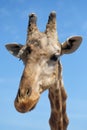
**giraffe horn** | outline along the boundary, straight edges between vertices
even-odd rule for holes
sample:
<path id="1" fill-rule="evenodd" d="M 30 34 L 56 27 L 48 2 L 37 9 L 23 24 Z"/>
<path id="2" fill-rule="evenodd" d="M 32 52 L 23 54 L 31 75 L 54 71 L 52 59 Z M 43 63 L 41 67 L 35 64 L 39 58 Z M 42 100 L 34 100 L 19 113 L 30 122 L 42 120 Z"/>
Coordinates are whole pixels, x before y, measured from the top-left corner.
<path id="1" fill-rule="evenodd" d="M 34 35 L 37 30 L 38 32 L 37 24 L 36 26 L 37 20 L 37 16 L 33 13 L 29 15 L 28 30 L 27 31 L 27 42 L 33 33 Z"/>
<path id="2" fill-rule="evenodd" d="M 56 12 L 54 11 L 52 11 L 49 16 L 48 22 L 46 26 L 46 30 L 45 33 L 49 36 L 47 37 L 52 37 L 53 40 L 53 38 L 57 39 L 57 35 L 56 24 Z"/>

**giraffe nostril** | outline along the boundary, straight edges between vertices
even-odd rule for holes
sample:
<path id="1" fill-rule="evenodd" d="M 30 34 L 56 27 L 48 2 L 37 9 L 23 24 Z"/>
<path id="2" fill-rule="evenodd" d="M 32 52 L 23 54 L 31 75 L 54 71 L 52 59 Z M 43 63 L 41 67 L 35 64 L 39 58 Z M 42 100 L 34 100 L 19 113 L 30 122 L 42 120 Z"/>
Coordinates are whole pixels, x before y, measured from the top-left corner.
<path id="1" fill-rule="evenodd" d="M 26 89 L 26 95 L 29 96 L 31 95 L 32 89 L 31 87 L 30 87 Z"/>
<path id="2" fill-rule="evenodd" d="M 20 89 L 18 91 L 18 97 L 20 97 L 21 96 Z"/>
<path id="3" fill-rule="evenodd" d="M 20 88 L 19 87 L 18 94 L 18 98 L 22 98 L 24 95 Z"/>
<path id="4" fill-rule="evenodd" d="M 30 96 L 32 92 L 32 88 L 30 86 L 29 88 L 25 88 L 25 90 L 24 91 L 20 89 L 18 91 L 17 97 L 22 98 L 26 96 Z"/>

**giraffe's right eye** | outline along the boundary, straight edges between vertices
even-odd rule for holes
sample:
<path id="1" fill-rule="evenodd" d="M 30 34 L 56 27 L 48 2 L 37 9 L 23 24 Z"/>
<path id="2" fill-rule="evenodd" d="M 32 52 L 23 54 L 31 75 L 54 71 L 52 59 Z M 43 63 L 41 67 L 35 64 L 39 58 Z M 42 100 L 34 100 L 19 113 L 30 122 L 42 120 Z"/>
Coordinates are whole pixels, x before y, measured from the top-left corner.
<path id="1" fill-rule="evenodd" d="M 28 47 L 26 49 L 26 53 L 29 54 L 30 54 L 32 50 L 30 49 L 32 48 Z"/>

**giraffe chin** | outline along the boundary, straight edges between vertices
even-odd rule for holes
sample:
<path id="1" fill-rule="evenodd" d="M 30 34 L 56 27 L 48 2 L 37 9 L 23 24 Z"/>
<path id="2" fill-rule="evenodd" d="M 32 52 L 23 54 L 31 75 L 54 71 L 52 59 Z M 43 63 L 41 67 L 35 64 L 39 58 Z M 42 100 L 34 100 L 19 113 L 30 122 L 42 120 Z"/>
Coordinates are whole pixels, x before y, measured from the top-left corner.
<path id="1" fill-rule="evenodd" d="M 17 111 L 21 113 L 25 113 L 30 111 L 34 109 L 39 99 L 38 97 L 37 99 L 33 101 L 34 100 L 28 100 L 30 101 L 25 100 L 21 101 L 21 99 L 18 103 L 17 99 L 15 99 L 14 104 L 15 107 Z"/>

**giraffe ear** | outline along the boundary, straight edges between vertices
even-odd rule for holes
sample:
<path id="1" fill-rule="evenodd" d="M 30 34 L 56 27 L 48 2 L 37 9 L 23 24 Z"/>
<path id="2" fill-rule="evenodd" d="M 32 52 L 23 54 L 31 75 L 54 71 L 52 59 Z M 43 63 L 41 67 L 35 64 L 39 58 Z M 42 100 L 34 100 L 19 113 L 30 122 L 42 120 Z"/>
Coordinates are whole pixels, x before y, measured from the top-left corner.
<path id="1" fill-rule="evenodd" d="M 69 54 L 75 52 L 79 47 L 82 41 L 82 37 L 80 36 L 72 36 L 74 37 L 70 37 L 63 43 L 61 49 L 62 47 L 62 52 L 61 50 L 62 54 Z"/>
<path id="2" fill-rule="evenodd" d="M 18 58 L 20 58 L 18 55 L 18 54 L 20 50 L 23 46 L 23 45 L 15 43 L 10 43 L 12 44 L 6 44 L 5 46 L 8 51 L 13 55 Z"/>

